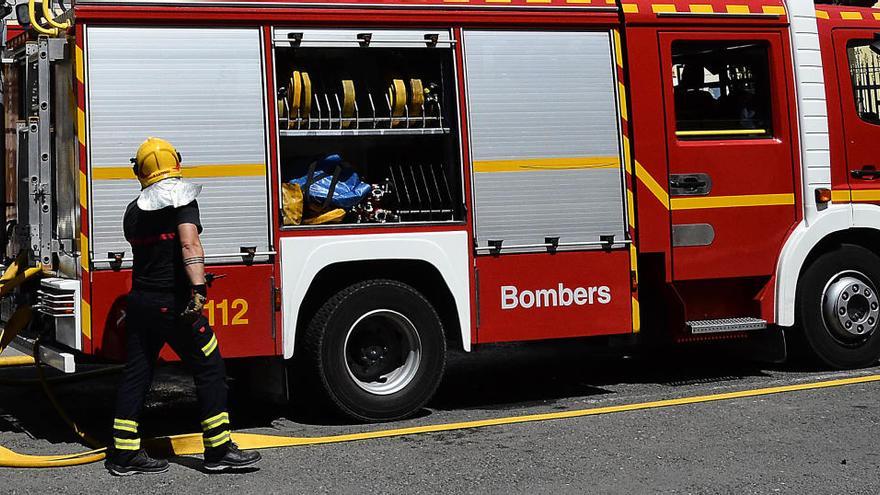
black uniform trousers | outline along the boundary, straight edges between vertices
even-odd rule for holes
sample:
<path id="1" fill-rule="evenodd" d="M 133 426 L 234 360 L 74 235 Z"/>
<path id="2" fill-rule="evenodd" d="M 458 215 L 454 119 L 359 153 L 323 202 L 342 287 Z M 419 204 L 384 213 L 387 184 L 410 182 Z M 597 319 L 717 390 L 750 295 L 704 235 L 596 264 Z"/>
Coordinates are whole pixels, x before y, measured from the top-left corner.
<path id="1" fill-rule="evenodd" d="M 194 323 L 186 320 L 180 316 L 189 298 L 167 292 L 146 291 L 134 289 L 129 295 L 126 316 L 126 341 L 127 359 L 123 378 L 118 391 L 114 424 L 114 445 L 117 451 L 136 451 L 141 447 L 138 432 L 138 423 L 146 395 L 150 388 L 156 363 L 162 347 L 167 343 L 178 355 L 194 376 L 202 422 L 203 440 L 206 449 L 225 448 L 230 439 L 229 417 L 227 411 L 227 391 L 225 368 L 215 336 L 205 317 L 201 316 Z"/>

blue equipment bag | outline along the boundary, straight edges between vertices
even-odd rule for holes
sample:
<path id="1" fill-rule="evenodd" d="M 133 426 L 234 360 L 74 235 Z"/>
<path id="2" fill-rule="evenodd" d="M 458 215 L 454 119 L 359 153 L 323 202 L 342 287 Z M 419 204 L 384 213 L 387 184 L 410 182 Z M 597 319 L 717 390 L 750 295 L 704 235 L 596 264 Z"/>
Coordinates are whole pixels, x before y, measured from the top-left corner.
<path id="1" fill-rule="evenodd" d="M 341 157 L 336 153 L 311 163 L 306 176 L 291 180 L 290 184 L 299 184 L 303 191 L 304 203 L 308 204 L 310 201 L 321 205 L 323 210 L 332 207 L 348 209 L 352 208 L 362 202 L 372 192 L 372 186 L 363 182 L 349 164 L 343 162 Z"/>

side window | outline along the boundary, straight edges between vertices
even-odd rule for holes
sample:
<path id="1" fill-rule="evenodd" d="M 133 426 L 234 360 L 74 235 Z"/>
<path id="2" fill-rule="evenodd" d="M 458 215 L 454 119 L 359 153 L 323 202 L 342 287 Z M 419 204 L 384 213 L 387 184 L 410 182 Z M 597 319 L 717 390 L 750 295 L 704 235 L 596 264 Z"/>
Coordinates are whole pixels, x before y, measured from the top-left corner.
<path id="1" fill-rule="evenodd" d="M 772 135 L 771 92 L 769 72 L 768 43 L 760 41 L 675 41 L 672 45 L 672 76 L 674 91 L 676 126 L 676 135 L 683 139 L 727 139 L 768 137 Z"/>
<path id="2" fill-rule="evenodd" d="M 856 108 L 857 112 L 861 119 L 873 124 L 880 124 L 880 56 L 872 50 L 870 46 L 871 40 L 852 40 L 847 45 L 847 52 Z"/>

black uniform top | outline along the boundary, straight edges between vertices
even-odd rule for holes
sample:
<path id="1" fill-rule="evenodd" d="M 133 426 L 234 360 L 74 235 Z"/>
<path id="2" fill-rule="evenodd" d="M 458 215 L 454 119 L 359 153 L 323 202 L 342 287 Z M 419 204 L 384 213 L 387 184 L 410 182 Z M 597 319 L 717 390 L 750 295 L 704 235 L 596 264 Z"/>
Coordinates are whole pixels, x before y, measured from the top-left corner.
<path id="1" fill-rule="evenodd" d="M 128 205 L 124 217 L 123 224 L 125 237 L 132 247 L 133 255 L 133 289 L 169 292 L 182 292 L 189 288 L 190 283 L 183 265 L 181 244 L 178 234 L 178 226 L 182 224 L 194 224 L 200 234 L 202 230 L 197 201 L 178 208 L 168 207 L 155 211 L 145 211 L 139 208 L 136 200 Z"/>

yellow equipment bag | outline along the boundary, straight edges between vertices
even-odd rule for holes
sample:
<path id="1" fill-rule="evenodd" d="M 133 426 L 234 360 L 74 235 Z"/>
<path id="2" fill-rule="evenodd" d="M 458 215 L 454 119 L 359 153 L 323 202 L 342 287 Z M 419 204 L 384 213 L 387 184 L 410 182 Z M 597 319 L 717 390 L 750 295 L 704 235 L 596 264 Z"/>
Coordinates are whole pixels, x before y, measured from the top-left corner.
<path id="1" fill-rule="evenodd" d="M 342 221 L 346 214 L 345 209 L 337 208 L 321 213 L 320 212 L 315 216 L 311 216 L 303 220 L 303 225 L 318 225 L 330 223 L 338 223 Z"/>
<path id="2" fill-rule="evenodd" d="M 283 209 L 283 225 L 299 225 L 302 223 L 303 211 L 303 195 L 302 190 L 299 184 L 282 183 Z"/>

